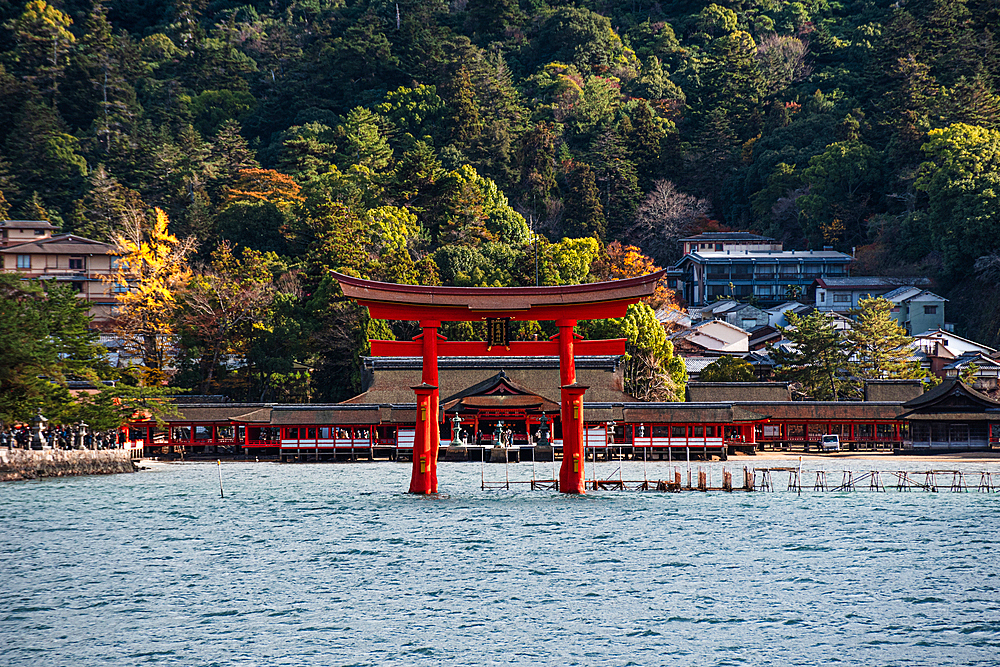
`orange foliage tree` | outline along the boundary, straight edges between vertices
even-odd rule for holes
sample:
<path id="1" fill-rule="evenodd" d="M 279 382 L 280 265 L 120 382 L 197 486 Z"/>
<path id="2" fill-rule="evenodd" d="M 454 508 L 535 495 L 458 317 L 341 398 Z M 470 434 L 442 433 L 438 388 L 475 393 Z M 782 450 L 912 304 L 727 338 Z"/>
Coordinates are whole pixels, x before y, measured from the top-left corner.
<path id="1" fill-rule="evenodd" d="M 617 241 L 612 241 L 593 265 L 592 272 L 603 281 L 619 280 L 646 275 L 662 270 L 650 257 L 642 253 L 640 248 L 630 245 L 624 245 Z M 665 280 L 660 280 L 657 285 L 653 295 L 644 301 L 655 310 L 666 308 L 678 310 L 680 307 L 674 292 L 667 287 Z"/>
<path id="2" fill-rule="evenodd" d="M 301 195 L 301 188 L 290 176 L 270 169 L 250 168 L 239 170 L 239 175 L 233 187 L 226 187 L 224 197 L 227 204 L 239 201 L 259 202 L 260 201 L 272 203 L 282 210 L 286 210 L 305 201 L 305 197 Z"/>

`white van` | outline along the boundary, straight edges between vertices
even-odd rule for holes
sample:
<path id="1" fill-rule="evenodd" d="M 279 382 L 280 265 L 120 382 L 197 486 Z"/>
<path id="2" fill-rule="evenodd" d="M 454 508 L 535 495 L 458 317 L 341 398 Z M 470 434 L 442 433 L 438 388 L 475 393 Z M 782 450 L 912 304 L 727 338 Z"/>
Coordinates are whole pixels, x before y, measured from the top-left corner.
<path id="1" fill-rule="evenodd" d="M 840 444 L 839 435 L 833 434 L 822 435 L 819 444 L 820 450 L 824 452 L 831 451 L 840 452 Z"/>

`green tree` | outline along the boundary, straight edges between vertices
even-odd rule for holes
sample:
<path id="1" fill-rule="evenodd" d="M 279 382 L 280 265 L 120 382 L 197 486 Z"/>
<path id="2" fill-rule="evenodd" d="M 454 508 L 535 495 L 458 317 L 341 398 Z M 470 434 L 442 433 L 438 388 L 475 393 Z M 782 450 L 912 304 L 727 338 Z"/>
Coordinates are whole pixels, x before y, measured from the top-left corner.
<path id="1" fill-rule="evenodd" d="M 866 209 L 863 202 L 867 188 L 875 183 L 879 174 L 879 161 L 876 151 L 859 140 L 830 143 L 823 152 L 810 158 L 808 167 L 802 172 L 802 178 L 810 187 L 810 193 L 798 199 L 797 204 L 806 215 L 809 232 L 815 244 L 834 244 L 844 241 L 855 241 L 864 237 L 861 225 Z"/>
<path id="2" fill-rule="evenodd" d="M 723 356 L 704 367 L 699 376 L 701 382 L 752 382 L 757 380 L 751 364 L 739 358 L 728 356 Z"/>
<path id="3" fill-rule="evenodd" d="M 468 149 L 478 137 L 482 130 L 481 114 L 470 72 L 465 66 L 461 66 L 453 78 L 450 85 L 450 102 L 446 119 L 447 124 L 450 128 L 450 137 L 452 144 L 460 150 Z"/>
<path id="4" fill-rule="evenodd" d="M 882 297 L 861 298 L 858 307 L 848 313 L 855 321 L 846 335 L 851 349 L 853 375 L 860 381 L 871 379 L 922 378 L 926 376 L 918 361 L 913 360 L 913 338 L 907 335 L 905 330 L 892 315 L 893 304 Z"/>
<path id="5" fill-rule="evenodd" d="M 68 15 L 43 0 L 30 0 L 21 15 L 6 26 L 13 30 L 17 46 L 16 57 L 24 73 L 24 78 L 33 83 L 51 99 L 55 100 L 58 94 L 58 85 L 66 66 L 66 56 L 77 39 L 69 29 L 73 22 Z"/>
<path id="6" fill-rule="evenodd" d="M 607 223 L 607 233 L 616 238 L 624 231 L 641 198 L 641 192 L 638 185 L 638 172 L 619 134 L 613 129 L 609 129 L 594 141 L 590 149 L 590 162 L 593 167 Z"/>
<path id="7" fill-rule="evenodd" d="M 386 170 L 390 163 L 393 153 L 380 127 L 380 120 L 370 111 L 362 107 L 358 107 L 349 112 L 342 125 L 338 127 L 337 133 L 341 138 L 341 149 L 337 156 L 337 165 L 343 171 L 354 165 L 361 165 L 377 173 Z"/>
<path id="8" fill-rule="evenodd" d="M 17 421 L 28 422 L 38 409 L 50 416 L 65 412 L 71 399 L 64 388 L 67 379 L 82 379 L 96 381 L 110 372 L 106 359 L 106 351 L 97 343 L 98 333 L 89 327 L 88 307 L 69 288 L 53 286 L 46 288 L 37 281 L 27 281 L 17 273 L 0 273 L 0 421 L 7 424 Z"/>
<path id="9" fill-rule="evenodd" d="M 603 210 L 593 171 L 586 163 L 580 163 L 572 166 L 567 172 L 567 193 L 565 201 L 565 216 L 563 224 L 563 233 L 569 237 L 580 237 L 591 236 L 598 239 L 606 238 L 606 225 Z"/>
<path id="10" fill-rule="evenodd" d="M 849 390 L 848 374 L 850 351 L 849 346 L 835 327 L 831 315 L 816 310 L 804 317 L 788 312 L 789 326 L 780 330 L 788 342 L 768 349 L 775 366 L 775 374 L 778 379 L 798 384 L 805 395 L 815 400 L 837 400 Z"/>
<path id="11" fill-rule="evenodd" d="M 87 180 L 88 191 L 81 200 L 76 201 L 71 219 L 71 230 L 76 234 L 104 242 L 110 242 L 120 221 L 132 210 L 142 210 L 146 208 L 138 193 L 121 185 L 117 179 L 109 174 L 102 163 L 89 176 Z"/>
<path id="12" fill-rule="evenodd" d="M 996 206 L 1000 189 L 1000 131 L 957 123 L 928 133 L 928 141 L 921 147 L 927 161 L 921 165 L 916 187 L 928 196 L 927 222 L 933 242 L 942 255 L 946 274 L 953 279 L 969 272 L 976 258 L 1000 247 L 1000 237 L 996 234 L 1000 221 L 1000 207 Z"/>
<path id="13" fill-rule="evenodd" d="M 588 338 L 613 338 L 624 337 L 628 340 L 624 362 L 624 372 L 625 392 L 642 401 L 683 401 L 685 387 L 688 377 L 686 367 L 682 358 L 675 355 L 672 343 L 668 340 L 663 326 L 656 318 L 655 313 L 649 305 L 641 302 L 629 306 L 623 318 L 590 321 L 581 323 L 578 329 Z"/>

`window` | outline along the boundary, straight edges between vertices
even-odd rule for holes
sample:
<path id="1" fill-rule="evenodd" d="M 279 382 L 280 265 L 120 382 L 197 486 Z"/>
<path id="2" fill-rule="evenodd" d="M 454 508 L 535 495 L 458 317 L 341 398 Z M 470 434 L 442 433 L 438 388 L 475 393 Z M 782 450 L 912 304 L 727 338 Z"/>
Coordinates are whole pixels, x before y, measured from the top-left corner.
<path id="1" fill-rule="evenodd" d="M 31 255 L 17 255 L 17 269 L 31 269 Z"/>
<path id="2" fill-rule="evenodd" d="M 924 314 L 927 315 L 935 315 L 937 312 L 937 307 L 936 305 L 934 306 L 924 306 Z"/>
<path id="3" fill-rule="evenodd" d="M 734 263 L 731 268 L 731 278 L 734 280 L 750 280 L 752 277 L 753 266 L 748 263 Z"/>
<path id="4" fill-rule="evenodd" d="M 228 426 L 216 426 L 216 439 L 222 441 L 230 441 L 234 439 L 234 427 L 230 425 Z"/>
<path id="5" fill-rule="evenodd" d="M 969 441 L 969 429 L 968 424 L 953 424 L 948 424 L 948 438 L 951 443 L 964 443 Z"/>
<path id="6" fill-rule="evenodd" d="M 203 426 L 199 425 L 194 427 L 194 439 L 197 441 L 208 441 L 212 439 L 212 426 Z"/>
<path id="7" fill-rule="evenodd" d="M 687 435 L 687 426 L 671 426 L 671 438 L 685 438 Z"/>
<path id="8" fill-rule="evenodd" d="M 757 285 L 754 289 L 755 294 L 759 296 L 772 296 L 774 293 L 774 286 L 768 285 Z"/>
<path id="9" fill-rule="evenodd" d="M 189 442 L 191 439 L 191 428 L 186 426 L 182 426 L 180 427 L 173 427 L 171 430 L 171 440 L 177 442 Z"/>
<path id="10" fill-rule="evenodd" d="M 809 278 L 813 278 L 820 277 L 823 273 L 823 265 L 819 264 L 805 264 L 803 267 L 803 276 Z"/>
<path id="11" fill-rule="evenodd" d="M 115 293 L 123 293 L 128 292 L 128 284 L 116 283 L 111 290 Z"/>
<path id="12" fill-rule="evenodd" d="M 835 294 L 833 299 L 834 303 L 852 303 L 852 294 Z"/>
<path id="13" fill-rule="evenodd" d="M 285 432 L 285 439 L 294 440 L 298 439 L 298 427 L 286 427 Z"/>
<path id="14" fill-rule="evenodd" d="M 790 265 L 783 265 L 779 267 L 779 272 L 782 277 L 797 276 L 799 272 L 797 263 Z"/>
<path id="15" fill-rule="evenodd" d="M 85 262 L 83 257 L 77 256 L 71 256 L 69 259 L 69 268 L 72 270 L 83 270 Z"/>
<path id="16" fill-rule="evenodd" d="M 716 243 L 715 246 L 715 250 L 717 251 L 721 251 L 724 249 L 722 243 Z"/>
<path id="17" fill-rule="evenodd" d="M 83 292 L 84 288 L 84 283 L 81 281 L 71 281 L 71 287 L 74 292 L 79 293 Z"/>
<path id="18" fill-rule="evenodd" d="M 35 230 L 34 231 L 34 235 L 37 236 L 44 236 L 45 232 L 45 230 L 37 229 Z"/>

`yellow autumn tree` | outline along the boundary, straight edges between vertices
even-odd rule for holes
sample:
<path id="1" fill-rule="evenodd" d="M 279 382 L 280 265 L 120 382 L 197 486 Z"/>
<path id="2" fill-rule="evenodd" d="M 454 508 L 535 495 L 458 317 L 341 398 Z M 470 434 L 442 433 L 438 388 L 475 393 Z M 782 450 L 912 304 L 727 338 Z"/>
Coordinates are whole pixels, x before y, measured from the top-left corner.
<path id="1" fill-rule="evenodd" d="M 132 210 L 124 217 L 119 231 L 113 235 L 115 270 L 107 280 L 115 285 L 116 309 L 113 321 L 114 332 L 119 338 L 122 352 L 133 359 L 141 360 L 141 364 L 134 367 L 141 386 L 158 386 L 166 383 L 174 351 L 174 317 L 179 295 L 192 276 L 186 260 L 197 246 L 193 236 L 181 241 L 168 230 L 169 221 L 165 212 L 156 208 L 151 219 L 140 211 Z"/>

